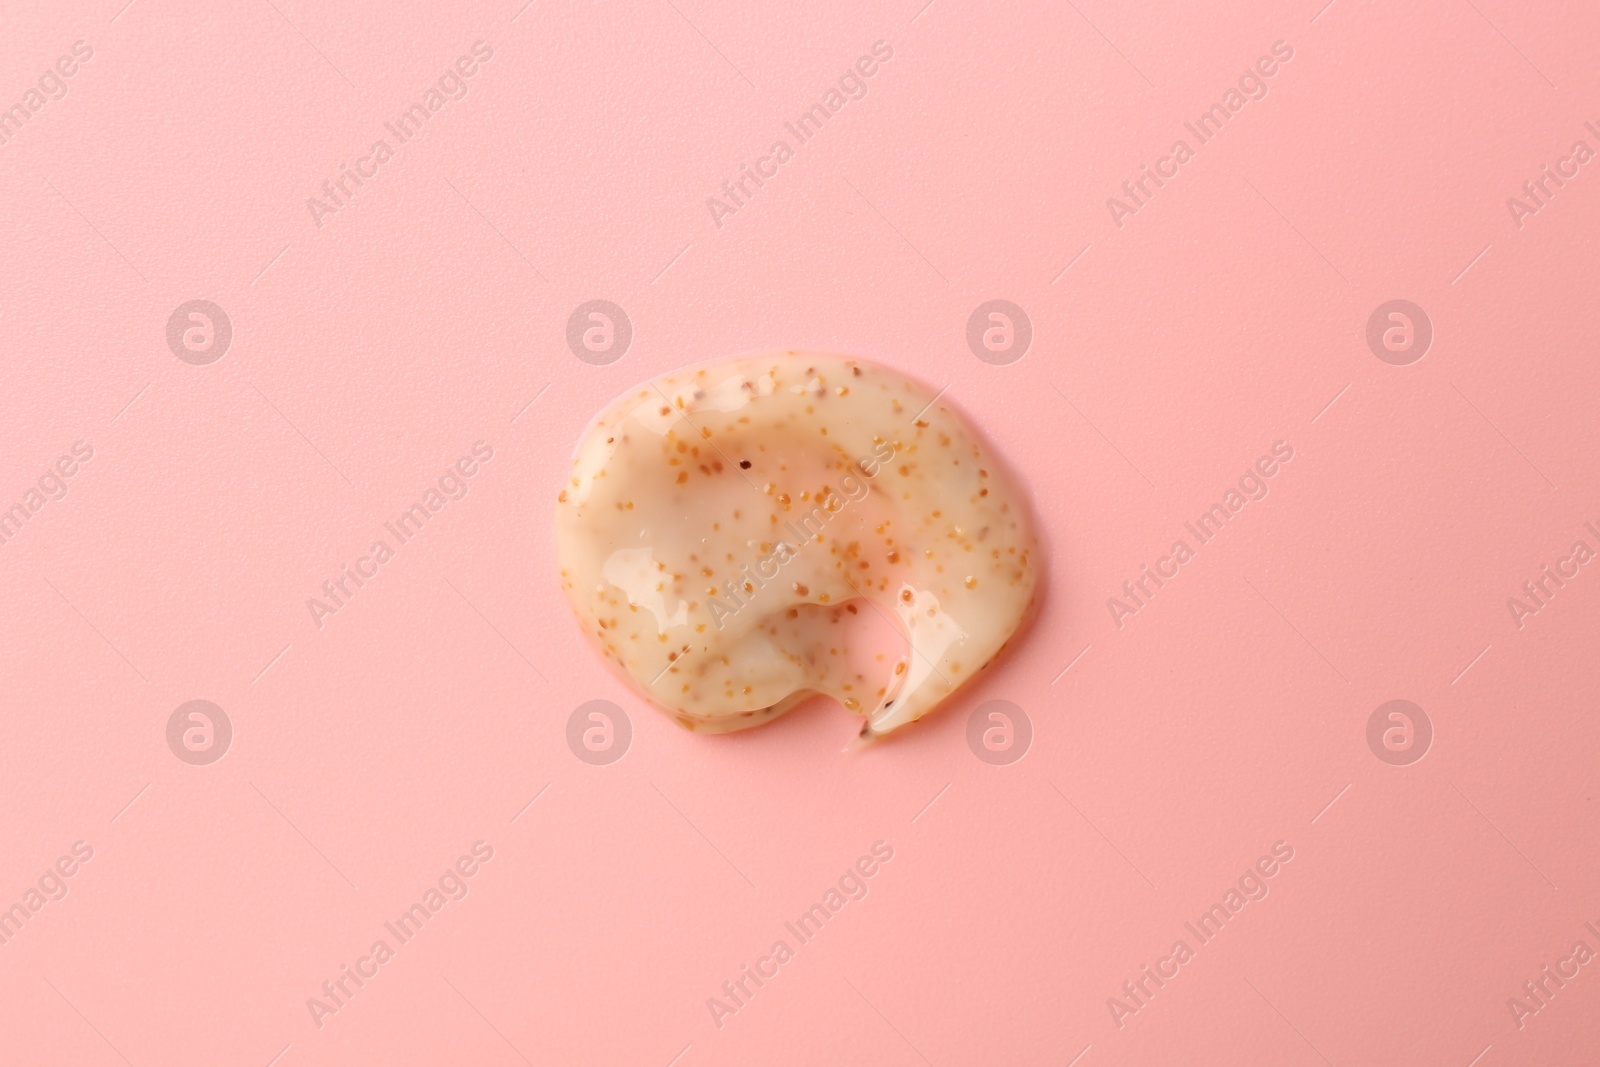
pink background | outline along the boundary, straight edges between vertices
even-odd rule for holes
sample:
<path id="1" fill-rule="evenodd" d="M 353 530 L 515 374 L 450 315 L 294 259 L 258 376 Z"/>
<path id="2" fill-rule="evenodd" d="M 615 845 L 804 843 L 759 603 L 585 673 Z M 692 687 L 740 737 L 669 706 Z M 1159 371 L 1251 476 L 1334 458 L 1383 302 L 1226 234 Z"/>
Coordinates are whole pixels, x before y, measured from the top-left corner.
<path id="1" fill-rule="evenodd" d="M 1600 964 L 1591 963 L 1519 1027 L 1506 1002 L 1600 923 L 1595 694 L 1600 566 L 1589 564 L 1519 630 L 1506 601 L 1600 522 L 1594 288 L 1600 178 L 1591 162 L 1520 229 L 1505 202 L 1600 122 L 1599 11 L 1501 1 L 992 4 L 950 1 L 750 7 L 707 0 L 350 3 L 10 2 L 0 37 L 0 107 L 18 102 L 79 39 L 95 54 L 0 149 L 0 508 L 16 503 L 80 439 L 94 455 L 0 550 L 0 907 L 16 903 L 77 840 L 94 855 L 0 952 L 0 1061 L 22 1064 L 1070 1064 L 1581 1064 L 1600 1041 Z M 876 358 L 941 387 L 1011 461 L 1033 494 L 1051 557 L 1046 606 L 1015 655 L 897 742 L 843 756 L 854 722 L 820 702 L 741 737 L 690 736 L 638 701 L 584 645 L 557 587 L 550 512 L 575 437 L 601 403 L 642 378 L 694 362 L 777 345 Z M 1296 454 L 1254 501 L 1119 630 L 1105 604 L 1279 439 Z M 319 630 L 305 603 L 479 439 L 495 458 Z M 1119 229 L 1105 204 L 1280 39 L 1295 51 L 1254 100 Z M 305 205 L 478 40 L 494 50 L 455 99 L 320 228 Z M 894 58 L 737 213 L 714 225 L 705 203 L 881 39 Z M 706 1005 L 880 839 L 895 858 L 737 1014 L 715 1024 Z M 1108 1004 L 1279 840 L 1295 858 L 1144 1007 L 1116 1024 Z M 495 855 L 338 1013 L 313 1023 L 312 998 L 480 839 Z M 1022 305 L 1036 336 L 1020 362 L 991 367 L 966 347 L 967 316 L 994 297 Z M 567 316 L 595 297 L 621 304 L 636 334 L 622 360 L 596 368 L 567 350 Z M 1393 367 L 1366 347 L 1367 316 L 1391 298 L 1419 303 L 1436 331 L 1424 359 Z M 618 702 L 634 728 L 624 759 L 591 767 L 566 747 L 567 717 L 592 698 Z M 1392 767 L 1367 747 L 1367 717 L 1391 698 L 1418 703 L 1435 729 L 1425 759 Z M 973 708 L 1013 700 L 1034 724 L 1032 749 L 1007 767 L 981 763 L 964 740 Z M 191 298 L 217 302 L 235 329 L 221 360 L 192 367 L 167 348 L 167 316 Z M 167 718 L 191 698 L 222 706 L 235 733 L 221 761 L 193 767 L 167 747 Z"/>

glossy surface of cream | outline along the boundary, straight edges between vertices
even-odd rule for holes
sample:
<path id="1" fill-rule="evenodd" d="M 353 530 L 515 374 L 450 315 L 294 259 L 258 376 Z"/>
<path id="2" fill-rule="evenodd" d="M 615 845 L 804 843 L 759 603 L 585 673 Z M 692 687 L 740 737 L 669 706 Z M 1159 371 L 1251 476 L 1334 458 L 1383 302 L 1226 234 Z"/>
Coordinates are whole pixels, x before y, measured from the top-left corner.
<path id="1" fill-rule="evenodd" d="M 825 693 L 865 719 L 863 736 L 880 735 L 926 715 L 995 658 L 1027 614 L 1037 585 L 1039 559 L 1028 508 L 1017 487 L 946 402 L 924 386 L 878 364 L 818 354 L 775 353 L 687 368 L 632 388 L 601 411 L 581 437 L 555 513 L 562 582 L 586 635 L 641 691 L 687 729 L 720 733 L 766 722 L 813 693 Z M 907 650 L 863 668 L 848 645 L 862 611 L 876 611 L 905 637 Z"/>

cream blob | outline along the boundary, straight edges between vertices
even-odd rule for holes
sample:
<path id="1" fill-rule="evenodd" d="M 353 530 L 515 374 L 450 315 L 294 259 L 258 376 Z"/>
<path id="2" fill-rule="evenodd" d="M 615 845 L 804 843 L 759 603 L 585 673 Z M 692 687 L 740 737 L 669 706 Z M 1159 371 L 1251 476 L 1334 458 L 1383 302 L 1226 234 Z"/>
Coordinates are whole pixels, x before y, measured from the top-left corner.
<path id="1" fill-rule="evenodd" d="M 884 734 L 927 714 L 994 659 L 1029 612 L 1039 576 L 1038 547 L 1022 493 L 955 411 L 923 386 L 879 365 L 834 356 L 789 352 L 714 363 L 670 373 L 632 389 L 602 410 L 582 435 L 556 509 L 556 540 L 563 584 L 585 634 L 641 691 L 690 731 L 725 732 L 765 723 L 817 692 L 866 717 L 862 736 Z M 908 647 L 901 659 L 879 658 L 880 676 L 868 677 L 849 647 L 865 610 L 893 623 Z"/>

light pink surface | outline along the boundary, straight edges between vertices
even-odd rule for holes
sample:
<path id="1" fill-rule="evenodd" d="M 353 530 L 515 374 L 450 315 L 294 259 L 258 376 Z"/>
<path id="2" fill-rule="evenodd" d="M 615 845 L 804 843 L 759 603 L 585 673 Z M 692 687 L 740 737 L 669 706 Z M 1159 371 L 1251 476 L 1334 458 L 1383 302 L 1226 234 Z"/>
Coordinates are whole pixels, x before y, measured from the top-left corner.
<path id="1" fill-rule="evenodd" d="M 1600 963 L 1585 965 L 1535 1014 L 1507 1006 L 1580 940 L 1600 952 L 1595 710 L 1600 564 L 1589 563 L 1519 628 L 1506 602 L 1600 525 L 1593 312 L 1600 177 L 1593 162 L 1520 221 L 1505 202 L 1600 127 L 1599 12 L 1485 0 L 1459 3 L 911 4 L 498 3 L 9 3 L 0 40 L 0 107 L 16 103 L 80 39 L 94 54 L 0 149 L 0 507 L 11 506 L 80 440 L 94 456 L 0 548 L 0 906 L 17 902 L 79 840 L 94 854 L 0 951 L 0 1060 L 8 1064 L 1031 1064 L 1578 1065 L 1600 1042 Z M 1049 546 L 1049 590 L 1041 619 L 1007 662 L 896 742 L 842 756 L 853 721 L 821 703 L 741 737 L 691 736 L 637 701 L 585 646 L 559 593 L 550 510 L 576 436 L 593 411 L 625 386 L 683 364 L 771 346 L 803 346 L 880 360 L 944 387 L 1030 485 Z M 306 604 L 478 440 L 494 457 L 345 607 L 315 626 Z M 705 203 L 880 40 L 894 56 L 745 206 L 715 225 Z M 1106 605 L 1279 440 L 1295 458 L 1120 629 Z M 1279 40 L 1294 58 L 1120 228 L 1106 205 Z M 478 40 L 494 55 L 343 207 L 315 222 L 306 204 Z M 621 304 L 636 333 L 622 360 L 596 368 L 567 350 L 567 316 L 595 297 Z M 998 297 L 1026 308 L 1036 336 L 1019 363 L 981 363 L 964 340 L 971 310 Z M 1419 303 L 1436 331 L 1423 360 L 1394 367 L 1367 349 L 1367 316 L 1392 298 Z M 620 762 L 591 767 L 566 747 L 567 717 L 592 698 L 620 703 L 634 735 Z M 1025 759 L 992 767 L 968 750 L 968 716 L 986 699 L 1014 701 L 1034 724 Z M 1420 704 L 1435 730 L 1425 759 L 1393 767 L 1367 747 L 1367 718 L 1392 698 Z M 167 349 L 167 317 L 192 298 L 224 307 L 235 335 L 221 360 L 193 367 Z M 168 717 L 193 698 L 222 706 L 235 733 L 220 762 L 190 766 L 167 747 Z M 879 840 L 894 855 L 808 945 L 784 930 Z M 494 855 L 407 945 L 384 930 L 480 840 Z M 1185 930 L 1280 840 L 1294 855 L 1208 945 Z M 319 1027 L 306 1002 L 382 938 L 395 957 Z M 720 1027 L 706 1003 L 782 938 L 795 957 Z M 1195 955 L 1134 1015 L 1107 1005 L 1182 938 Z"/>

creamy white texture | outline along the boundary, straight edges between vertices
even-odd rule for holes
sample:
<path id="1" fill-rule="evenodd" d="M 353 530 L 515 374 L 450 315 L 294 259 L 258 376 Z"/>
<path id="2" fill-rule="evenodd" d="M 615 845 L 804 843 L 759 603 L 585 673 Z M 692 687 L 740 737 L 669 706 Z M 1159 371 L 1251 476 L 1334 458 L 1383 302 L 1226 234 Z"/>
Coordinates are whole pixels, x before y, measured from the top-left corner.
<path id="1" fill-rule="evenodd" d="M 562 582 L 584 631 L 641 691 L 688 729 L 719 733 L 761 724 L 814 693 L 825 693 L 866 719 L 863 735 L 883 734 L 930 712 L 997 655 L 1029 611 L 1038 578 L 1037 544 L 1021 493 L 953 410 L 923 386 L 879 365 L 827 355 L 781 352 L 687 368 L 631 389 L 600 412 L 581 437 L 555 513 Z M 870 680 L 849 664 L 851 617 L 874 610 L 906 636 L 908 651 Z"/>

